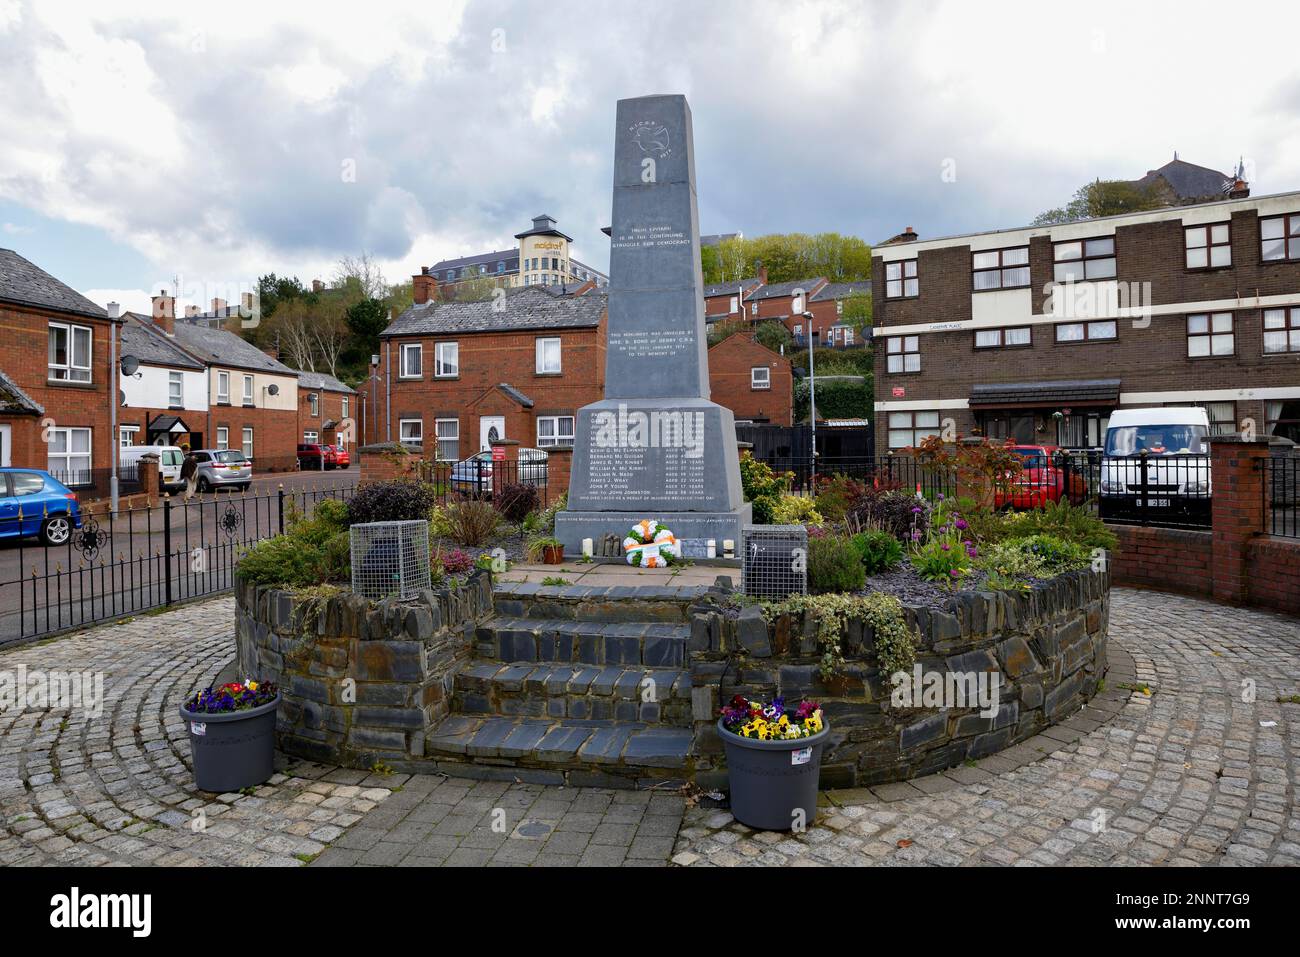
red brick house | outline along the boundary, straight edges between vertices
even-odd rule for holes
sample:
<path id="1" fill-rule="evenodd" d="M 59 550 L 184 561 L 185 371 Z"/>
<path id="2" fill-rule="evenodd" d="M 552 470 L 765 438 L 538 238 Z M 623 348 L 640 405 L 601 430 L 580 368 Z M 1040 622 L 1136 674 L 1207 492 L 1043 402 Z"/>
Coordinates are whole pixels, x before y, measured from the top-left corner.
<path id="1" fill-rule="evenodd" d="M 501 439 L 560 453 L 572 448 L 577 409 L 604 397 L 606 314 L 607 294 L 587 283 L 570 292 L 558 286 L 529 286 L 504 290 L 499 298 L 477 302 L 441 301 L 431 298 L 428 284 L 415 283 L 416 303 L 402 313 L 382 334 L 378 381 L 370 383 L 373 400 L 368 409 L 373 422 L 368 432 L 380 441 L 399 442 L 422 449 L 427 458 L 448 462 L 460 461 Z M 567 487 L 568 465 L 552 470 L 552 477 L 563 475 Z"/>
<path id="2" fill-rule="evenodd" d="M 67 484 L 95 495 L 107 494 L 108 479 L 116 449 L 110 431 L 111 404 L 117 397 L 118 373 L 112 362 L 112 343 L 121 321 L 12 250 L 0 249 L 0 464 L 48 469 Z"/>
<path id="3" fill-rule="evenodd" d="M 746 320 L 755 323 L 770 320 L 778 321 L 785 325 L 796 338 L 806 335 L 807 321 L 802 314 L 809 309 L 810 300 L 828 284 L 824 277 L 810 278 L 761 286 L 747 298 Z"/>
<path id="4" fill-rule="evenodd" d="M 328 444 L 348 451 L 351 459 L 355 465 L 354 453 L 360 437 L 360 414 L 357 391 L 325 372 L 298 371 L 298 390 L 299 402 L 298 417 L 300 442 Z"/>
<path id="5" fill-rule="evenodd" d="M 711 398 L 716 402 L 731 409 L 736 420 L 787 426 L 793 425 L 793 377 L 789 360 L 759 343 L 753 336 L 741 332 L 729 336 L 721 342 L 711 346 L 708 352 Z"/>
<path id="6" fill-rule="evenodd" d="M 871 295 L 871 281 L 843 283 L 826 283 L 808 297 L 807 310 L 813 317 L 805 320 L 805 336 L 811 336 L 817 346 L 850 347 L 862 344 L 861 334 L 850 321 L 843 319 L 844 303 L 852 296 Z M 795 344 L 804 345 L 798 337 Z"/>
<path id="7" fill-rule="evenodd" d="M 745 304 L 751 295 L 767 283 L 767 270 L 765 266 L 760 266 L 757 276 L 730 282 L 723 282 L 707 285 L 703 288 L 706 322 L 711 324 L 715 322 L 741 319 L 745 310 Z"/>

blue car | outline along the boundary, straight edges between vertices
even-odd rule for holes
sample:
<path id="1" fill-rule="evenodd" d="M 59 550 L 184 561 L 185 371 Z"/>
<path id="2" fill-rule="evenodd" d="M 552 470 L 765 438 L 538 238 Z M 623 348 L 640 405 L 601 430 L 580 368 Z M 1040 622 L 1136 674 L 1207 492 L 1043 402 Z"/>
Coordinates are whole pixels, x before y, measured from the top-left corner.
<path id="1" fill-rule="evenodd" d="M 80 507 L 75 493 L 42 469 L 0 468 L 0 538 L 39 536 L 44 544 L 57 546 L 68 543 L 74 530 L 82 526 Z"/>

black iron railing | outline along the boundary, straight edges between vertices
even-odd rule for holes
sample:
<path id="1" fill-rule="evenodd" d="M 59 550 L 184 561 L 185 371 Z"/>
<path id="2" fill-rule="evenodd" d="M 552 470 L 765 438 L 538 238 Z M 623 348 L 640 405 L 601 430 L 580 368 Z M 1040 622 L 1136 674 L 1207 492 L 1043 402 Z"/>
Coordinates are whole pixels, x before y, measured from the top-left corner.
<path id="1" fill-rule="evenodd" d="M 1271 535 L 1300 538 L 1300 456 L 1269 457 L 1263 460 L 1263 486 L 1265 517 L 1265 526 Z"/>

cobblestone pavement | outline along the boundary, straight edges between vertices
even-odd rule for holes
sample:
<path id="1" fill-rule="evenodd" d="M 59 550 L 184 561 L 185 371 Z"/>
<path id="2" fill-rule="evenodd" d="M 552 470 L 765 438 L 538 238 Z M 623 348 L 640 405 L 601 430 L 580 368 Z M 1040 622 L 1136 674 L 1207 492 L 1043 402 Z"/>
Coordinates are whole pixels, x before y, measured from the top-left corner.
<path id="1" fill-rule="evenodd" d="M 904 784 L 826 794 L 816 825 L 803 834 L 757 833 L 735 822 L 726 811 L 688 810 L 672 861 L 692 866 L 765 865 L 1143 865 L 1300 865 L 1300 697 L 1300 620 L 1190 599 L 1118 588 L 1113 593 L 1110 639 L 1133 658 L 1136 675 L 1128 699 L 1110 719 L 1078 735 L 1069 728 L 1049 729 L 1042 758 L 1023 765 L 1024 754 L 1013 749 L 967 767 Z M 1088 724 L 1072 720 L 1076 732 Z"/>
<path id="2" fill-rule="evenodd" d="M 1116 681 L 1152 691 L 1110 688 L 1106 700 L 1042 736 L 979 763 L 905 784 L 827 793 L 817 823 L 804 834 L 753 833 L 722 811 L 686 807 L 679 794 L 553 788 L 426 776 L 380 775 L 285 761 L 274 779 L 250 795 L 211 795 L 193 790 L 178 703 L 193 688 L 208 684 L 232 659 L 233 600 L 226 598 L 1 653 L 0 669 L 104 671 L 106 702 L 100 718 L 65 709 L 0 713 L 0 864 L 187 864 L 199 861 L 247 865 L 624 864 L 734 865 L 905 864 L 1300 864 L 1300 776 L 1300 620 L 1169 596 L 1118 589 L 1113 594 L 1111 637 L 1119 650 Z"/>

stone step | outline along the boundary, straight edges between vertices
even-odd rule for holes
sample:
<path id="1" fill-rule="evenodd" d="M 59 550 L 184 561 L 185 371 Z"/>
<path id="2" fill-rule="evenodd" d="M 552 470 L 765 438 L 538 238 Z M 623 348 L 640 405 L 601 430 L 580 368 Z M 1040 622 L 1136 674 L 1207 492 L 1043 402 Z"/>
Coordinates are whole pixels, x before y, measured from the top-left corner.
<path id="1" fill-rule="evenodd" d="M 476 657 L 506 663 L 536 662 L 561 664 L 572 663 L 597 666 L 616 665 L 679 669 L 685 667 L 690 626 L 682 622 L 652 621 L 598 621 L 497 616 L 478 628 Z"/>
<path id="2" fill-rule="evenodd" d="M 626 721 L 689 727 L 691 723 L 690 673 L 678 669 L 626 668 L 622 665 L 602 666 L 524 662 L 509 663 L 486 661 L 472 664 L 455 675 L 451 710 L 459 713 L 560 719 L 564 718 Z"/>
<path id="3" fill-rule="evenodd" d="M 634 722 L 467 715 L 454 714 L 444 719 L 426 740 L 426 756 L 436 761 L 440 771 L 455 775 L 543 783 L 567 783 L 575 785 L 635 786 L 639 783 L 683 780 L 691 760 L 693 730 Z"/>
<path id="4" fill-rule="evenodd" d="M 673 585 L 666 579 L 660 584 L 595 586 L 589 585 L 552 586 L 526 582 L 497 582 L 492 589 L 497 614 L 520 618 L 571 619 L 582 621 L 631 621 L 683 623 L 689 621 L 691 604 L 709 592 L 706 586 Z M 657 578 L 659 573 L 646 572 Z"/>

